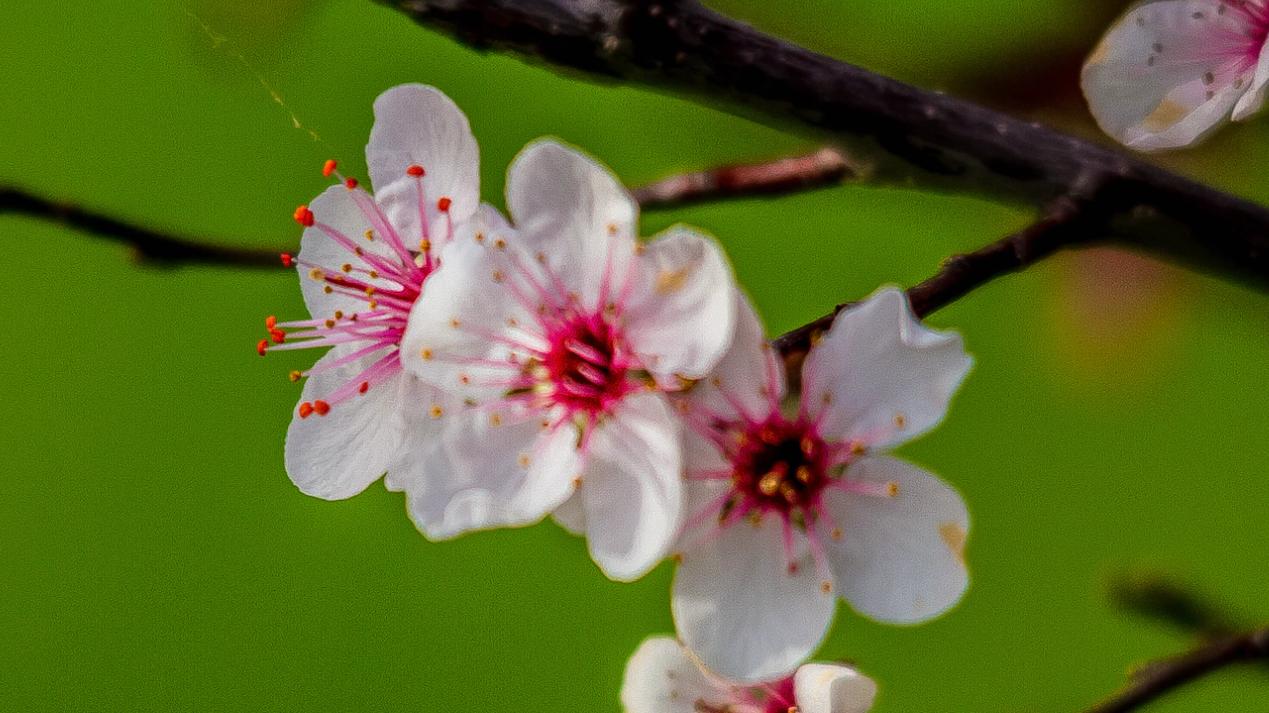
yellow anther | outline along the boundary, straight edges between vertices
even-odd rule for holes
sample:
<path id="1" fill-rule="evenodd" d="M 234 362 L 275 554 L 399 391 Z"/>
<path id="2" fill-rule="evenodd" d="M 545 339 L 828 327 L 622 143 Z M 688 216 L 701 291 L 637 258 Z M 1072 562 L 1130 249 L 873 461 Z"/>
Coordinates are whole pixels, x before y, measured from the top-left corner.
<path id="1" fill-rule="evenodd" d="M 759 481 L 758 485 L 760 492 L 767 496 L 774 496 L 779 490 L 783 479 L 782 475 L 774 471 L 770 471 L 762 476 Z"/>
<path id="2" fill-rule="evenodd" d="M 800 498 L 797 490 L 793 483 L 785 482 L 781 485 L 780 490 L 781 494 L 788 503 L 793 504 L 797 503 Z"/>
<path id="3" fill-rule="evenodd" d="M 367 229 L 364 233 L 364 237 L 369 241 L 374 241 L 374 231 L 371 229 Z"/>
<path id="4" fill-rule="evenodd" d="M 798 467 L 796 471 L 796 478 L 803 483 L 809 483 L 813 476 L 811 469 L 807 466 L 803 465 Z"/>
<path id="5" fill-rule="evenodd" d="M 434 419 L 440 418 L 443 414 L 443 408 L 439 405 L 433 405 L 429 412 L 431 417 Z"/>
<path id="6" fill-rule="evenodd" d="M 433 356 L 433 351 L 427 348 L 423 348 L 420 353 L 421 357 L 425 360 L 432 360 Z"/>
<path id="7" fill-rule="evenodd" d="M 341 270 L 345 273 L 350 273 L 353 269 L 351 263 L 346 263 L 341 266 Z"/>

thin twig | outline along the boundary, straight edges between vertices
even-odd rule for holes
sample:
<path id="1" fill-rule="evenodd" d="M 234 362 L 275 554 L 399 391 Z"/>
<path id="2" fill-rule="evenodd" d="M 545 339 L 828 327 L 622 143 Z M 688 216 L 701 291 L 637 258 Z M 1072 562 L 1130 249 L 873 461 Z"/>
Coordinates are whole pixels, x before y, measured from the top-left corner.
<path id="1" fill-rule="evenodd" d="M 725 199 L 789 194 L 837 184 L 849 179 L 861 177 L 861 171 L 848 160 L 847 156 L 837 149 L 826 147 L 812 153 L 784 158 L 768 162 L 731 165 L 698 172 L 685 173 L 663 179 L 632 190 L 637 201 L 645 211 Z"/>
<path id="2" fill-rule="evenodd" d="M 793 120 L 829 136 L 867 169 L 874 182 L 972 193 L 997 200 L 1041 205 L 1077 190 L 1089 178 L 1105 185 L 1118 184 L 1113 211 L 1125 217 L 1116 227 L 1116 237 L 1150 252 L 1195 267 L 1269 287 L 1269 209 L 1171 173 L 1140 159 L 936 92 L 920 89 L 791 44 L 705 8 L 698 0 L 377 0 L 428 26 L 442 30 L 477 48 L 514 52 L 609 80 L 614 78 L 690 96 L 703 103 L 781 123 Z"/>
<path id="3" fill-rule="evenodd" d="M 285 249 L 269 250 L 218 245 L 213 241 L 166 232 L 136 224 L 67 202 L 55 201 L 17 187 L 0 186 L 0 214 L 14 213 L 59 223 L 82 232 L 131 247 L 139 262 L 168 267 L 184 264 L 203 264 L 253 268 L 280 266 L 279 256 Z M 828 186 L 858 175 L 846 157 L 839 151 L 827 147 L 809 154 L 756 163 L 732 165 L 671 176 L 631 191 L 645 210 L 667 209 L 687 204 L 748 197 L 781 195 Z"/>
<path id="4" fill-rule="evenodd" d="M 1137 574 L 1117 578 L 1111 582 L 1110 595 L 1115 604 L 1126 611 L 1168 624 L 1199 638 L 1199 643 L 1184 654 L 1149 662 L 1135 670 L 1124 688 L 1089 709 L 1084 713 L 1124 713 L 1137 710 L 1176 689 L 1210 674 L 1235 665 L 1257 663 L 1269 666 L 1269 627 L 1252 629 L 1240 626 L 1219 606 L 1169 578 L 1153 574 Z"/>
<path id="5" fill-rule="evenodd" d="M 1185 654 L 1169 659 L 1154 662 L 1140 669 L 1126 687 L 1099 704 L 1087 709 L 1086 713 L 1124 713 L 1137 710 L 1186 684 L 1235 665 L 1269 661 L 1269 627 L 1206 641 Z"/>
<path id="6" fill-rule="evenodd" d="M 974 252 L 953 256 L 945 260 L 937 273 L 907 290 L 913 312 L 919 317 L 924 317 L 996 278 L 1024 269 L 1063 248 L 1097 242 L 1102 234 L 1099 228 L 1105 221 L 1105 216 L 1098 211 L 1096 199 L 1064 197 L 1052 203 L 1042 218 L 1017 233 L 1009 235 Z M 837 305 L 833 312 L 782 335 L 775 340 L 775 346 L 783 356 L 791 379 L 796 379 L 806 353 L 819 336 L 831 326 L 836 315 L 854 303 Z"/>
<path id="7" fill-rule="evenodd" d="M 63 224 L 73 229 L 110 241 L 126 245 L 132 248 L 138 261 L 165 267 L 180 265 L 203 264 L 253 268 L 280 267 L 279 251 L 266 250 L 219 245 L 202 239 L 171 234 L 125 221 L 68 203 L 50 200 L 18 188 L 0 186 L 0 214 L 15 213 Z"/>

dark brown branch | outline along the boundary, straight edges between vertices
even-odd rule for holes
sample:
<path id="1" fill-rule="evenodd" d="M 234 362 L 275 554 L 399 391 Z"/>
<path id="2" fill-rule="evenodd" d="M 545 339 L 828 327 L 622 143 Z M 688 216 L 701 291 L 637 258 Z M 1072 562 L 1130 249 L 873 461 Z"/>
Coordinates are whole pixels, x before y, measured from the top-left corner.
<path id="1" fill-rule="evenodd" d="M 724 166 L 708 170 L 681 174 L 663 179 L 632 190 L 633 195 L 644 209 L 657 209 L 732 198 L 782 195 L 835 185 L 848 179 L 860 177 L 860 172 L 841 151 L 826 147 L 813 153 L 779 159 L 770 162 Z"/>
<path id="2" fill-rule="evenodd" d="M 1077 191 L 1084 182 L 1116 186 L 1114 211 L 1122 215 L 1115 237 L 1153 253 L 1203 269 L 1269 286 L 1269 209 L 1175 175 L 1134 157 L 941 94 L 916 88 L 807 50 L 710 11 L 692 0 L 378 0 L 429 26 L 445 31 L 478 48 L 512 51 L 601 77 L 645 84 L 776 122 L 795 121 L 829 136 L 861 164 L 875 181 L 975 193 L 996 199 L 1044 204 Z"/>
<path id="3" fill-rule="evenodd" d="M 1269 661 L 1269 627 L 1250 632 L 1226 636 L 1207 641 L 1186 653 L 1176 657 L 1151 663 L 1139 670 L 1126 687 L 1106 700 L 1088 709 L 1085 713 L 1124 713 L 1137 710 L 1182 686 L 1208 675 L 1236 665 Z"/>
<path id="4" fill-rule="evenodd" d="M 15 213 L 51 221 L 104 239 L 131 247 L 139 261 L 160 266 L 172 266 L 190 264 L 204 264 L 256 268 L 280 266 L 279 251 L 274 251 L 219 245 L 201 239 L 170 234 L 131 223 L 71 204 L 50 200 L 13 187 L 0 187 L 0 214 Z"/>

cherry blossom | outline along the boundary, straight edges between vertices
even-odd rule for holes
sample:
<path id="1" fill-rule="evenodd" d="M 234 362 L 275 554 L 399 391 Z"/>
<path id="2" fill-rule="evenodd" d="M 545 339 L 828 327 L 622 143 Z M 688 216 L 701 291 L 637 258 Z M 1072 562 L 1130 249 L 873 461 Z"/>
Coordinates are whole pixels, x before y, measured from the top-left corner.
<path id="1" fill-rule="evenodd" d="M 1092 112 L 1102 129 L 1126 146 L 1145 151 L 1184 147 L 1200 141 L 1228 119 L 1243 120 L 1259 110 L 1265 101 L 1269 74 L 1269 54 L 1264 51 L 1269 32 L 1269 7 L 1264 0 L 1161 0 L 1139 3 L 1114 25 L 1085 64 L 1081 82 Z"/>
<path id="2" fill-rule="evenodd" d="M 286 471 L 304 493 L 327 499 L 343 499 L 359 493 L 406 453 L 430 447 L 438 429 L 428 422 L 407 421 L 411 412 L 437 408 L 443 395 L 402 371 L 399 348 L 408 320 L 428 280 L 437 272 L 439 251 L 466 225 L 480 222 L 477 146 L 465 116 L 449 98 L 433 87 L 405 84 L 382 93 L 374 103 L 375 122 L 365 151 L 374 195 L 352 178 L 340 174 L 334 161 L 328 161 L 322 172 L 340 182 L 295 211 L 295 218 L 304 228 L 298 257 L 283 254 L 283 264 L 296 266 L 310 319 L 280 322 L 271 316 L 265 321 L 270 337 L 257 345 L 259 353 L 298 349 L 329 349 L 309 370 L 291 372 L 292 381 L 305 380 L 302 398 L 288 431 L 285 450 Z"/>
<path id="3" fill-rule="evenodd" d="M 709 374 L 730 343 L 734 322 L 731 270 L 715 243 L 683 227 L 673 228 L 644 246 L 636 240 L 637 204 L 608 171 L 584 155 L 553 141 L 540 141 L 527 147 L 508 170 L 507 201 L 516 232 L 503 225 L 465 232 L 441 254 L 445 266 L 425 288 L 428 309 L 413 311 L 403 345 L 403 360 L 408 370 L 462 400 L 463 408 L 435 416 L 447 422 L 442 448 L 418 462 L 448 474 L 411 494 L 411 509 L 417 519 L 446 519 L 454 531 L 529 524 L 566 504 L 571 526 L 586 534 L 591 556 L 609 577 L 623 581 L 638 578 L 664 557 L 673 541 L 682 513 L 681 425 L 665 395 Z"/>
<path id="4" fill-rule="evenodd" d="M 785 380 L 780 361 L 766 342 L 757 316 L 738 293 L 736 337 L 714 376 L 698 385 L 678 404 L 691 424 L 685 439 L 689 506 L 671 604 L 679 636 L 711 671 L 731 679 L 753 683 L 785 675 L 812 653 L 830 626 L 838 594 L 865 616 L 892 623 L 915 623 L 939 615 L 958 601 L 969 582 L 963 557 L 969 517 L 959 495 L 936 477 L 883 452 L 935 427 L 971 365 L 958 335 L 928 330 L 912 315 L 903 292 L 888 288 L 840 314 L 805 361 L 801 394 L 795 405 L 785 405 Z"/>
<path id="5" fill-rule="evenodd" d="M 864 713 L 871 709 L 877 692 L 876 684 L 870 679 L 845 665 L 814 663 L 804 664 L 793 675 L 755 684 L 736 684 L 714 676 L 701 668 L 682 645 L 671 637 L 654 637 L 646 640 L 636 651 L 628 662 L 621 692 L 621 700 L 626 713 Z"/>

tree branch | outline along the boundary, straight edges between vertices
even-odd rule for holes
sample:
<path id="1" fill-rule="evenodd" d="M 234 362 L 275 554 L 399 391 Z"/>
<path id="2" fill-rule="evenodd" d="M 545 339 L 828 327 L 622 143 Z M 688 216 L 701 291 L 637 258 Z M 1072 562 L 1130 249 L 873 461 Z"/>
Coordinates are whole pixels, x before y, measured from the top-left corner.
<path id="1" fill-rule="evenodd" d="M 9 213 L 21 214 L 65 225 L 76 230 L 131 247 L 138 261 L 166 267 L 188 264 L 204 264 L 256 268 L 280 266 L 279 252 L 219 245 L 199 239 L 166 233 L 118 219 L 68 203 L 58 202 L 32 194 L 19 188 L 0 186 L 0 214 Z"/>
<path id="2" fill-rule="evenodd" d="M 680 174 L 633 189 L 632 194 L 644 210 L 655 210 L 724 199 L 788 194 L 834 185 L 849 179 L 861 177 L 862 171 L 851 163 L 847 156 L 834 148 L 825 147 L 809 154 L 784 158 L 768 162 L 724 166 L 703 171 Z"/>
<path id="3" fill-rule="evenodd" d="M 1052 202 L 1041 218 L 1027 227 L 973 252 L 949 257 L 934 275 L 906 291 L 915 315 L 922 318 L 994 279 L 1023 269 L 1064 248 L 1096 242 L 1100 239 L 1100 226 L 1106 224 L 1100 194 L 1081 197 L 1064 197 Z M 854 303 L 839 304 L 831 313 L 776 338 L 774 345 L 784 358 L 790 381 L 795 381 L 806 353 L 821 334 L 831 326 L 837 314 Z"/>
<path id="4" fill-rule="evenodd" d="M 644 210 L 655 210 L 718 200 L 781 195 L 829 186 L 859 175 L 845 155 L 834 149 L 826 147 L 805 155 L 780 158 L 773 161 L 732 165 L 671 176 L 631 191 Z M 140 262 L 167 267 L 185 264 L 202 264 L 257 268 L 280 266 L 279 256 L 284 249 L 268 250 L 218 245 L 211 241 L 159 231 L 69 203 L 51 200 L 14 186 L 0 186 L 0 214 L 14 213 L 62 224 L 79 231 L 131 247 Z"/>
<path id="5" fill-rule="evenodd" d="M 1185 654 L 1151 663 L 1137 672 L 1127 686 L 1104 701 L 1088 709 L 1085 713 L 1125 713 L 1138 710 L 1178 688 L 1211 674 L 1236 665 L 1269 661 L 1269 627 L 1249 632 L 1226 636 L 1206 641 Z"/>
<path id="6" fill-rule="evenodd" d="M 1121 608 L 1177 627 L 1200 638 L 1200 643 L 1184 654 L 1151 662 L 1136 669 L 1126 686 L 1084 713 L 1125 713 L 1140 709 L 1170 692 L 1208 675 L 1236 665 L 1256 663 L 1269 666 L 1269 627 L 1241 631 L 1219 607 L 1169 579 L 1155 575 L 1138 575 L 1116 579 L 1111 586 L 1111 598 Z"/>
<path id="7" fill-rule="evenodd" d="M 1086 181 L 1115 187 L 1116 239 L 1191 266 L 1269 286 L 1269 209 L 1167 172 L 1142 160 L 941 94 L 913 87 L 788 43 L 706 9 L 695 0 L 378 0 L 429 26 L 440 29 L 477 48 L 512 51 L 601 77 L 645 84 L 776 122 L 793 120 L 828 135 L 861 163 L 874 181 L 974 193 L 995 199 L 1041 205 L 1075 192 Z"/>

